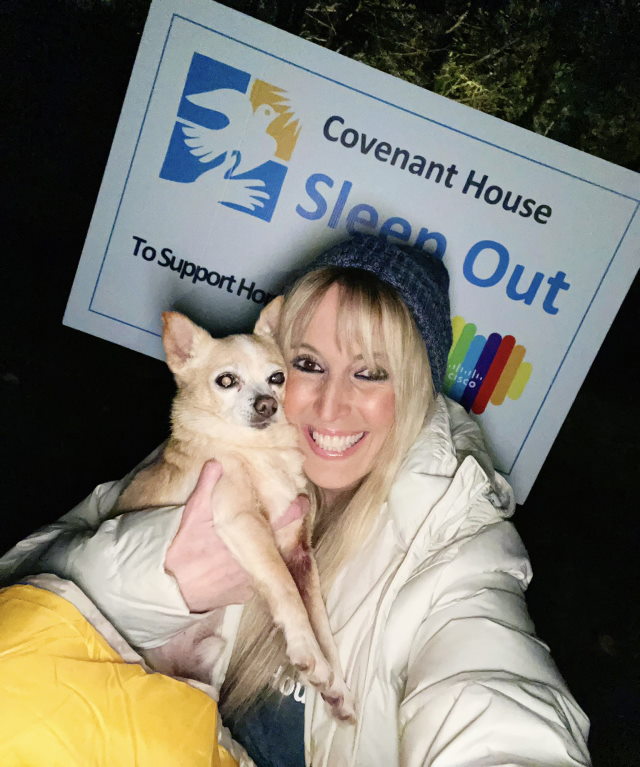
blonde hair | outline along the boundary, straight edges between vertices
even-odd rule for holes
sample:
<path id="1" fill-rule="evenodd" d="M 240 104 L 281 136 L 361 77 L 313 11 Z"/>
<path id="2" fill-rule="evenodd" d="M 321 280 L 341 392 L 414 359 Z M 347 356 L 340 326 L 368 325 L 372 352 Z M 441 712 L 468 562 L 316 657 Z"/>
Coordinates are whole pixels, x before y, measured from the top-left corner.
<path id="1" fill-rule="evenodd" d="M 337 284 L 341 293 L 337 321 L 340 332 L 339 345 L 345 343 L 348 348 L 357 348 L 368 367 L 380 368 L 379 354 L 384 352 L 384 366 L 391 375 L 395 394 L 395 417 L 393 426 L 370 472 L 349 497 L 342 497 L 332 505 L 325 503 L 320 490 L 312 487 L 316 504 L 313 541 L 323 592 L 325 597 L 337 573 L 366 537 L 388 494 L 401 462 L 420 431 L 434 397 L 431 371 L 424 342 L 407 307 L 394 289 L 365 270 L 334 267 L 325 267 L 309 273 L 298 281 L 287 296 L 279 320 L 278 340 L 287 360 L 294 355 L 318 306 L 331 286 Z M 245 607 L 236 642 L 221 695 L 221 713 L 228 721 L 238 718 L 263 694 L 269 694 L 269 684 L 278 668 L 288 666 L 281 632 L 275 630 L 270 616 L 261 599 L 254 597 Z"/>

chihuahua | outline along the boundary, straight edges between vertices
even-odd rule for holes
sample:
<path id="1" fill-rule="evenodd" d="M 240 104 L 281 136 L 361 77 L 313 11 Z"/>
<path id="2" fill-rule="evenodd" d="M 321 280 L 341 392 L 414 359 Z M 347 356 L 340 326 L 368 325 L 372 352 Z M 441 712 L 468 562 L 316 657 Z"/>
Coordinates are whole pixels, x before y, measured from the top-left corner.
<path id="1" fill-rule="evenodd" d="M 275 625 L 283 631 L 288 658 L 308 682 L 318 688 L 336 719 L 355 721 L 353 701 L 341 673 L 338 655 L 321 595 L 317 566 L 311 549 L 312 511 L 289 526 L 292 534 L 275 538 L 271 527 L 306 487 L 296 432 L 285 420 L 282 406 L 285 384 L 285 362 L 273 336 L 282 299 L 273 300 L 261 313 L 252 335 L 235 335 L 217 340 L 180 313 L 163 312 L 163 342 L 167 363 L 175 378 L 177 389 L 172 408 L 172 433 L 158 460 L 138 473 L 119 497 L 116 508 L 117 513 L 153 506 L 183 505 L 195 487 L 203 464 L 213 457 L 222 464 L 223 474 L 215 487 L 215 530 L 238 562 L 246 569 L 257 592 L 265 599 Z M 148 659 L 161 671 L 161 659 L 185 652 L 184 636 L 172 648 L 167 644 Z M 193 675 L 203 681 L 210 660 L 199 658 L 200 671 Z M 202 626 L 193 633 L 193 642 L 202 652 Z"/>

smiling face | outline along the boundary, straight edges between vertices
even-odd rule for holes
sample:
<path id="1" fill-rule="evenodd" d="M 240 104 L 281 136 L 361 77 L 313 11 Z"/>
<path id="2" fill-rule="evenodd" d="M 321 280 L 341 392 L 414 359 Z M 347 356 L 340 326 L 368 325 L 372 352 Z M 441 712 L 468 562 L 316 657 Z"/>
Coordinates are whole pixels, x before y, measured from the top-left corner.
<path id="1" fill-rule="evenodd" d="M 285 410 L 288 420 L 298 429 L 300 445 L 305 459 L 304 470 L 308 478 L 320 488 L 335 493 L 355 487 L 370 471 L 391 431 L 395 418 L 395 394 L 392 378 L 382 349 L 375 350 L 375 365 L 368 365 L 364 360 L 359 345 L 342 343 L 338 325 L 338 312 L 341 296 L 340 286 L 333 284 L 320 301 L 301 338 L 289 355 Z"/>

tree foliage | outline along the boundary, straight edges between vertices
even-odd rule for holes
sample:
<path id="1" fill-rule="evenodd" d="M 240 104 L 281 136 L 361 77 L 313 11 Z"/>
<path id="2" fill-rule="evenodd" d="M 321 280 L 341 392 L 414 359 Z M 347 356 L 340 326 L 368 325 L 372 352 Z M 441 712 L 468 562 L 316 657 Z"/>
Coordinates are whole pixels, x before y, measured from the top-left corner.
<path id="1" fill-rule="evenodd" d="M 632 169 L 640 170 L 640 0 L 434 0 L 422 3 L 387 0 L 221 0 L 229 6 L 395 76 L 518 125 Z M 87 10 L 110 9 L 133 27 L 141 27 L 150 0 L 65 0 Z"/>

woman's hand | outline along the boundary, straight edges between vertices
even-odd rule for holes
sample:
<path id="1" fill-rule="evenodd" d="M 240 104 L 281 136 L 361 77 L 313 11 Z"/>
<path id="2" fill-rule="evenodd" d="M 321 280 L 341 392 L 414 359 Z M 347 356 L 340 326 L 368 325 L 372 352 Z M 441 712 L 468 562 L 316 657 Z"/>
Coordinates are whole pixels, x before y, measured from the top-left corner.
<path id="1" fill-rule="evenodd" d="M 222 466 L 214 460 L 205 462 L 196 486 L 186 503 L 179 529 L 167 552 L 164 569 L 176 579 L 181 593 L 191 612 L 203 612 L 233 604 L 244 603 L 254 594 L 249 575 L 235 559 L 215 531 L 215 517 L 216 511 L 215 486 L 222 474 Z M 273 527 L 275 532 L 300 519 L 308 511 L 308 498 L 300 495 Z"/>

